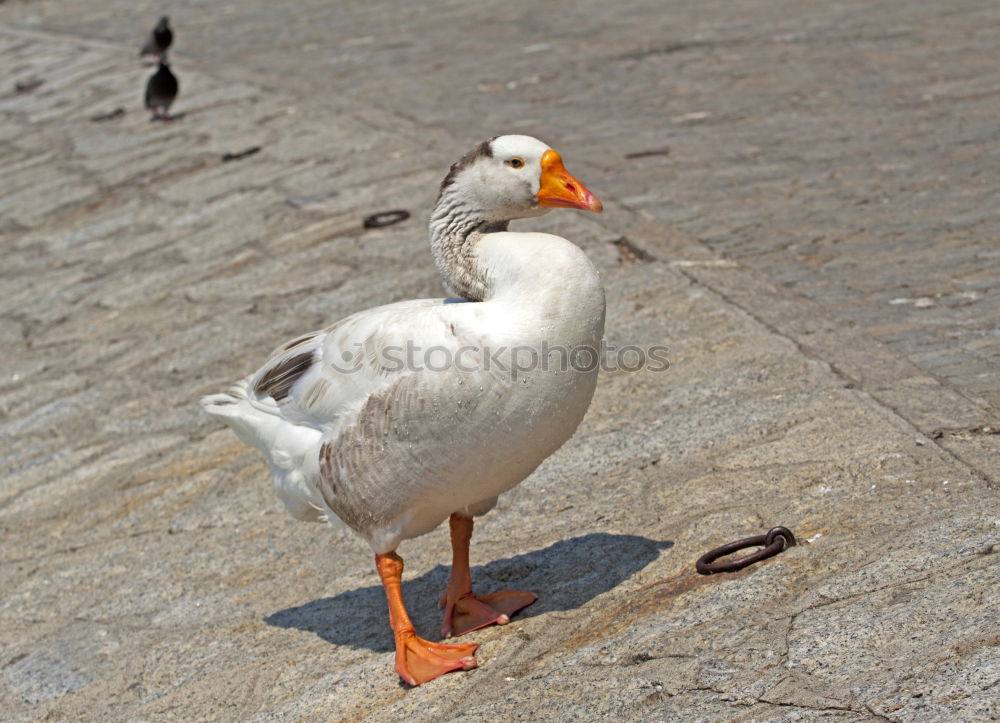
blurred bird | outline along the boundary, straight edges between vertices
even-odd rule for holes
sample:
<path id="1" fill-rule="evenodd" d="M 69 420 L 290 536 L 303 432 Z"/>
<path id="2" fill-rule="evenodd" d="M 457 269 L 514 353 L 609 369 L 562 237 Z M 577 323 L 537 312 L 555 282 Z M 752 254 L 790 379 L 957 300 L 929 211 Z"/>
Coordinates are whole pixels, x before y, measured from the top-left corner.
<path id="1" fill-rule="evenodd" d="M 151 32 L 148 38 L 140 51 L 139 55 L 156 55 L 159 61 L 165 60 L 167 50 L 171 45 L 173 38 L 173 34 L 169 24 L 169 20 L 167 16 L 163 16 Z"/>
<path id="2" fill-rule="evenodd" d="M 154 113 L 151 120 L 170 120 L 169 109 L 179 93 L 179 82 L 167 63 L 161 59 L 157 72 L 150 76 L 146 86 L 145 95 L 145 106 Z"/>

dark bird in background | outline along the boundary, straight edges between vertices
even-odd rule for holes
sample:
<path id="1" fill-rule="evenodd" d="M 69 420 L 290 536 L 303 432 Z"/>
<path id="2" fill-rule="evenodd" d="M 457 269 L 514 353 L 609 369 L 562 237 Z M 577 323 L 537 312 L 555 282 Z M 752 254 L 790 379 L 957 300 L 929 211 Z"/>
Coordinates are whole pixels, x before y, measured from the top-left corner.
<path id="1" fill-rule="evenodd" d="M 153 112 L 152 120 L 170 120 L 169 109 L 179 93 L 179 81 L 171 71 L 169 65 L 161 59 L 157 72 L 150 76 L 146 86 L 145 97 L 145 106 Z"/>
<path id="2" fill-rule="evenodd" d="M 163 16 L 151 32 L 148 38 L 140 51 L 140 56 L 147 55 L 156 55 L 159 61 L 165 60 L 165 55 L 173 40 L 173 34 L 169 24 L 169 20 L 167 16 Z"/>

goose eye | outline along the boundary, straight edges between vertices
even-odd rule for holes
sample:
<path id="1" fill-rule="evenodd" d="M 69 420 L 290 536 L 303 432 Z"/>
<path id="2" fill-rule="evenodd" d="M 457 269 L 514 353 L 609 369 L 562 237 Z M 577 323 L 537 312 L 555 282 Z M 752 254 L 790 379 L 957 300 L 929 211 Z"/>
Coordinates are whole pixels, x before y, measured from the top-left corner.
<path id="1" fill-rule="evenodd" d="M 506 162 L 508 165 L 514 168 L 521 168 L 524 166 L 524 162 L 522 158 L 515 157 Z"/>

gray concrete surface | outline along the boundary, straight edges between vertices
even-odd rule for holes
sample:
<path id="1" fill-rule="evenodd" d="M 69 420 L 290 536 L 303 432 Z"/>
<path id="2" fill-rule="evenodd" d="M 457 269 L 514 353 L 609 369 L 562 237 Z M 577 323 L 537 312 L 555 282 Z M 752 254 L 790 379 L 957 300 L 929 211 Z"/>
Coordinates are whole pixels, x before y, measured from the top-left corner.
<path id="1" fill-rule="evenodd" d="M 172 4 L 182 120 L 152 125 L 140 105 L 145 69 L 134 55 L 163 4 L 58 0 L 0 4 L 0 228 L 5 262 L 0 272 L 0 424 L 4 460 L 0 504 L 0 705 L 11 720 L 936 720 L 996 720 L 1000 663 L 998 628 L 998 334 L 997 7 L 989 3 L 859 2 L 498 3 Z M 541 600 L 507 627 L 479 632 L 481 668 L 408 691 L 396 685 L 381 593 L 366 547 L 353 537 L 287 518 L 256 455 L 200 413 L 195 400 L 253 368 L 277 342 L 367 305 L 441 293 L 426 246 L 424 220 L 445 167 L 473 141 L 512 130 L 546 138 L 609 207 L 601 218 L 559 212 L 525 226 L 548 229 L 577 241 L 605 274 L 609 342 L 669 345 L 668 372 L 605 375 L 580 433 L 478 526 L 472 552 L 481 586 L 534 588 Z M 705 578 L 692 563 L 706 548 L 776 525 L 789 525 L 807 543 L 741 573 Z M 446 580 L 447 538 L 444 530 L 405 544 L 406 594 L 419 630 L 437 628 L 436 596 Z M 413 211 L 411 222 L 363 233 L 361 215 L 397 206 Z M 258 144 L 262 152 L 229 164 L 219 157 Z M 615 242 L 624 238 L 653 258 L 643 262 Z M 88 118 L 120 107 L 125 115 L 99 124 Z M 28 93 L 13 84 L 44 80 Z"/>

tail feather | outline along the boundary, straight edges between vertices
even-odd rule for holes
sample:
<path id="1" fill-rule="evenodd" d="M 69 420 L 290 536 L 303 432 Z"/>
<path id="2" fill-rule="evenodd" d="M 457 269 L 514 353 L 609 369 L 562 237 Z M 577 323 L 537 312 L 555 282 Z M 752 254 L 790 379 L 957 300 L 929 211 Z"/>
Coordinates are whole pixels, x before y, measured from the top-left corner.
<path id="1" fill-rule="evenodd" d="M 201 405 L 208 413 L 221 418 L 229 425 L 241 440 L 250 445 L 266 451 L 268 438 L 273 435 L 274 429 L 280 420 L 272 415 L 262 411 L 251 404 L 248 394 L 249 377 L 233 385 L 227 392 L 210 395 L 200 398 Z"/>
<path id="2" fill-rule="evenodd" d="M 227 392 L 207 395 L 201 398 L 200 402 L 202 406 L 208 413 L 219 416 L 230 416 L 234 410 L 234 406 L 239 405 L 240 402 L 248 399 L 247 388 L 247 380 L 243 380 L 233 385 Z"/>
<path id="3" fill-rule="evenodd" d="M 268 411 L 268 407 L 250 399 L 248 391 L 252 379 L 248 377 L 231 387 L 227 392 L 205 396 L 201 400 L 202 406 L 208 413 L 221 418 L 244 443 L 263 451 L 276 481 L 278 494 L 291 514 L 298 519 L 308 521 L 325 521 L 329 519 L 322 503 L 322 498 L 310 482 L 318 473 L 318 458 L 317 451 L 322 440 L 322 433 L 314 428 L 300 426 L 282 418 L 276 407 L 273 411 Z"/>

